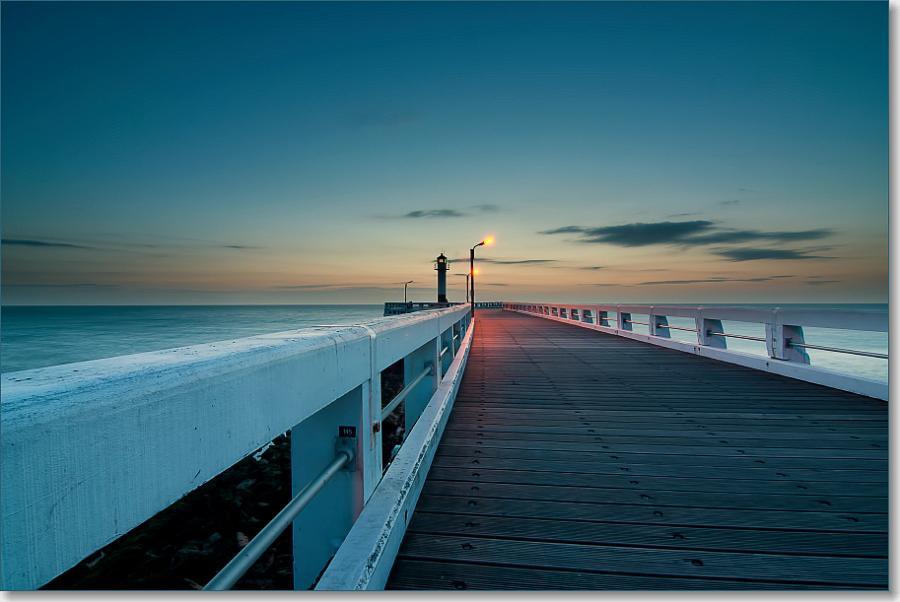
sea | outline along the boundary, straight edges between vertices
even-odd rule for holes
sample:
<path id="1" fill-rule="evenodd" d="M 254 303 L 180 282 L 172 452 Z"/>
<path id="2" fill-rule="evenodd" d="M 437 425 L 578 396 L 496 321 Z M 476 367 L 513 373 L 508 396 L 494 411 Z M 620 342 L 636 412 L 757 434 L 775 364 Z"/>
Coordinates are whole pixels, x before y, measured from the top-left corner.
<path id="1" fill-rule="evenodd" d="M 0 309 L 0 369 L 2 373 L 232 339 L 319 325 L 353 324 L 382 317 L 382 305 L 286 305 L 192 306 L 5 306 Z M 888 333 L 862 332 L 840 329 L 804 328 L 806 343 L 888 354 Z M 814 350 L 808 350 L 812 365 L 885 382 L 889 379 L 887 360 Z M 723 325 L 725 332 L 742 335 L 764 337 L 764 325 L 725 321 Z M 731 338 L 727 342 L 729 349 L 765 356 L 765 343 Z M 840 305 L 794 305 L 790 307 L 849 309 L 888 312 L 887 304 L 844 304 Z M 691 341 L 693 333 L 671 329 L 671 337 Z M 670 325 L 693 328 L 693 321 L 671 317 Z M 646 322 L 646 317 L 633 314 L 632 319 Z"/>

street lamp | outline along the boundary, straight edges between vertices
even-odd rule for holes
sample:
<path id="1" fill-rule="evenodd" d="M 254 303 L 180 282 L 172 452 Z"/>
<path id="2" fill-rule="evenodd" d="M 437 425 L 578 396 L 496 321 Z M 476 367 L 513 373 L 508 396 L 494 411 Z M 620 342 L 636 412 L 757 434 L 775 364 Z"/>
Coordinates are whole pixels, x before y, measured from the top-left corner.
<path id="1" fill-rule="evenodd" d="M 470 295 L 471 313 L 474 317 L 475 311 L 475 283 L 474 279 L 475 273 L 474 265 L 475 249 L 480 246 L 491 246 L 494 242 L 494 236 L 489 236 L 473 246 L 470 250 L 470 289 Z"/>
<path id="2" fill-rule="evenodd" d="M 404 303 L 407 303 L 407 290 L 408 284 L 413 283 L 415 282 L 413 281 L 408 281 L 404 283 Z"/>
<path id="3" fill-rule="evenodd" d="M 466 303 L 469 303 L 469 278 L 470 274 L 468 273 L 457 273 L 454 275 L 460 276 L 464 276 L 466 279 Z"/>

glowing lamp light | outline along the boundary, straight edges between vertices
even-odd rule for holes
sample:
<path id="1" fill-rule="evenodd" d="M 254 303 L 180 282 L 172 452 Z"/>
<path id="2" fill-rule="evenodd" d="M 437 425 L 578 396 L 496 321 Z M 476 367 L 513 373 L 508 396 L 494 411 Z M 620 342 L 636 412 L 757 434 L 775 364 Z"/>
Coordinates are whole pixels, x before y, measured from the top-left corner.
<path id="1" fill-rule="evenodd" d="M 489 246 L 493 245 L 495 241 L 495 237 L 492 235 L 488 235 L 484 240 L 484 242 L 485 246 Z"/>
<path id="2" fill-rule="evenodd" d="M 480 273 L 480 269 L 475 267 L 473 271 L 474 275 L 479 275 Z"/>

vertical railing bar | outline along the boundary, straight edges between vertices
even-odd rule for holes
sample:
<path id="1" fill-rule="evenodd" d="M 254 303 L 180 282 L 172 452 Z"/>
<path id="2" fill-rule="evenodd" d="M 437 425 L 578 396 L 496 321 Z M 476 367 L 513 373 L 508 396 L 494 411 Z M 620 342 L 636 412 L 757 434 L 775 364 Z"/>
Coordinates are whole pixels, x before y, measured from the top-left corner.
<path id="1" fill-rule="evenodd" d="M 432 373 L 434 367 L 429 365 L 414 379 L 399 392 L 382 410 L 382 420 L 384 420 L 409 394 L 425 377 Z"/>

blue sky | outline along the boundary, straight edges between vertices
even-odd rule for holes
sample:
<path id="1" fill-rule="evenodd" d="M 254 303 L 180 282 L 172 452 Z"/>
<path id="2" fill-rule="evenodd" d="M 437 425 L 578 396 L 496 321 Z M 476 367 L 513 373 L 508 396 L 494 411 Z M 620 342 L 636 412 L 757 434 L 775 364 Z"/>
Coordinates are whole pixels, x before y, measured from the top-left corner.
<path id="1" fill-rule="evenodd" d="M 4 303 L 256 303 L 377 302 L 398 297 L 398 282 L 414 278 L 416 299 L 434 295 L 430 261 L 440 250 L 457 259 L 488 232 L 498 235 L 480 275 L 484 297 L 540 300 L 766 302 L 887 300 L 888 186 L 887 3 L 633 3 L 562 4 L 44 3 L 2 5 L 2 273 Z"/>

